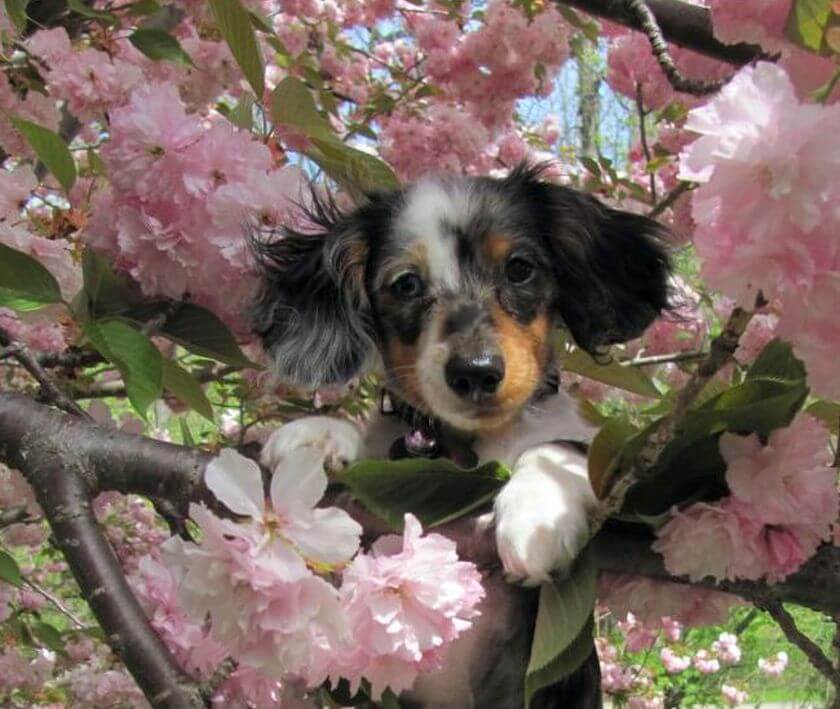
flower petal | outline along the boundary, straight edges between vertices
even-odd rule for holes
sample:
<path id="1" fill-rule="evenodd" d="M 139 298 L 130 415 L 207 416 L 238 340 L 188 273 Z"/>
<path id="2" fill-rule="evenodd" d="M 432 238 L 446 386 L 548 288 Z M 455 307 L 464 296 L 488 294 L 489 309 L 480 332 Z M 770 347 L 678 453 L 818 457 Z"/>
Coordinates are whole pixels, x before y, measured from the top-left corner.
<path id="1" fill-rule="evenodd" d="M 285 455 L 281 463 L 275 468 L 271 483 L 270 494 L 274 511 L 279 515 L 294 519 L 307 514 L 323 496 L 327 486 L 327 478 L 323 468 L 323 454 L 314 448 L 304 447 L 290 451 Z"/>
<path id="2" fill-rule="evenodd" d="M 304 557 L 315 562 L 325 564 L 338 564 L 349 560 L 357 552 L 362 531 L 362 527 L 344 511 L 334 507 L 314 509 L 308 519 L 295 520 L 283 530 L 286 535 L 293 543 Z"/>
<path id="3" fill-rule="evenodd" d="M 205 483 L 219 501 L 234 513 L 261 519 L 265 509 L 265 497 L 259 465 L 232 449 L 225 449 L 207 465 L 205 472 Z"/>

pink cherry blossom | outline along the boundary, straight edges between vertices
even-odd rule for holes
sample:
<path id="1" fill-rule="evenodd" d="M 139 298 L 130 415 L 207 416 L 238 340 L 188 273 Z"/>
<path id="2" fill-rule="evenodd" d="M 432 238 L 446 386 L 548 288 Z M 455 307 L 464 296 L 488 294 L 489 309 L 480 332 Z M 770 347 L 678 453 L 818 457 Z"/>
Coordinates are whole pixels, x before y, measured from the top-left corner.
<path id="1" fill-rule="evenodd" d="M 835 186 L 829 175 L 840 154 L 840 141 L 826 127 L 837 122 L 840 108 L 800 104 L 784 70 L 767 62 L 741 70 L 710 103 L 691 112 L 685 126 L 702 136 L 682 152 L 680 177 L 702 183 L 693 195 L 693 216 L 696 223 L 695 245 L 704 262 L 704 274 L 712 286 L 751 307 L 758 289 L 770 298 L 810 283 L 818 263 L 823 262 Z"/>
<path id="2" fill-rule="evenodd" d="M 691 656 L 683 656 L 679 655 L 669 647 L 665 647 L 660 650 L 660 658 L 666 670 L 670 674 L 678 674 L 686 670 L 691 666 L 692 660 Z"/>
<path id="3" fill-rule="evenodd" d="M 760 658 L 757 663 L 758 668 L 761 672 L 770 677 L 778 677 L 782 675 L 788 664 L 789 659 L 786 651 L 780 651 L 770 658 Z"/>
<path id="4" fill-rule="evenodd" d="M 656 641 L 658 636 L 658 632 L 655 628 L 648 627 L 637 619 L 633 613 L 627 613 L 624 620 L 618 620 L 617 626 L 625 636 L 625 642 L 627 650 L 631 652 L 638 652 L 645 649 L 649 649 Z"/>
<path id="5" fill-rule="evenodd" d="M 729 0 L 708 0 L 715 37 L 724 43 L 735 44 L 743 42 L 762 45 L 766 50 L 777 51 L 784 41 L 784 30 L 791 6 L 791 0 L 740 0 L 736 3 Z"/>
<path id="6" fill-rule="evenodd" d="M 266 503 L 259 466 L 228 448 L 209 464 L 204 475 L 207 486 L 228 509 L 246 519 L 239 523 L 219 518 L 203 506 L 192 504 L 189 514 L 203 531 L 200 545 L 187 544 L 177 538 L 171 538 L 164 548 L 167 565 L 183 570 L 178 599 L 187 614 L 196 619 L 211 618 L 210 636 L 237 659 L 272 680 L 309 671 L 316 644 L 324 638 L 332 648 L 341 646 L 349 634 L 336 589 L 308 569 L 307 563 L 326 569 L 346 562 L 357 550 L 361 528 L 343 510 L 314 508 L 327 486 L 320 455 L 310 448 L 290 452 L 274 472 L 270 486 L 271 508 Z"/>
<path id="7" fill-rule="evenodd" d="M 403 537 L 384 537 L 376 541 L 370 554 L 360 554 L 344 572 L 341 590 L 342 603 L 357 643 L 355 650 L 340 659 L 332 674 L 346 677 L 355 688 L 363 676 L 371 683 L 373 697 L 378 698 L 387 686 L 397 693 L 410 688 L 419 673 L 441 667 L 445 660 L 445 651 L 456 638 L 471 627 L 472 621 L 479 613 L 477 607 L 484 596 L 480 575 L 474 564 L 458 560 L 454 542 L 438 534 L 424 534 L 419 521 L 407 513 Z"/>
<path id="8" fill-rule="evenodd" d="M 766 445 L 762 445 L 755 433 L 745 437 L 727 433 L 722 434 L 719 445 L 721 453 L 727 464 L 726 479 L 732 494 L 754 510 L 754 516 L 771 525 L 807 525 L 818 538 L 828 538 L 831 523 L 837 519 L 838 503 L 835 471 L 831 469 L 832 457 L 829 448 L 829 431 L 811 416 L 800 412 L 788 427 L 773 430 Z"/>
<path id="9" fill-rule="evenodd" d="M 721 687 L 721 694 L 725 702 L 730 706 L 738 706 L 744 703 L 749 696 L 747 692 L 729 684 L 723 684 Z"/>
<path id="10" fill-rule="evenodd" d="M 204 623 L 189 619 L 182 610 L 177 599 L 178 588 L 181 580 L 179 570 L 166 567 L 151 557 L 147 556 L 140 559 L 137 573 L 129 577 L 129 582 L 145 610 L 155 631 L 162 637 L 180 665 L 185 671 L 195 676 L 205 678 L 209 677 L 227 655 L 226 650 L 209 638 Z"/>
<path id="11" fill-rule="evenodd" d="M 759 579 L 765 570 L 765 561 L 758 538 L 762 530 L 761 523 L 752 518 L 734 500 L 728 499 L 716 504 L 696 503 L 681 511 L 675 511 L 669 521 L 657 531 L 657 539 L 652 548 L 663 555 L 666 568 L 674 575 L 686 575 L 694 582 L 710 576 L 717 580 L 738 578 Z"/>
<path id="12" fill-rule="evenodd" d="M 719 635 L 718 639 L 712 645 L 712 649 L 718 658 L 726 665 L 736 664 L 740 661 L 742 653 L 741 649 L 738 645 L 738 637 L 732 634 L 724 632 Z"/>
<path id="13" fill-rule="evenodd" d="M 692 663 L 697 670 L 703 674 L 713 674 L 721 670 L 719 659 L 711 656 L 710 652 L 702 649 L 697 651 L 692 659 Z"/>
<path id="14" fill-rule="evenodd" d="M 0 169 L 0 220 L 16 221 L 23 207 L 38 183 L 37 179 L 31 167 L 25 165 L 17 168 L 12 172 Z"/>

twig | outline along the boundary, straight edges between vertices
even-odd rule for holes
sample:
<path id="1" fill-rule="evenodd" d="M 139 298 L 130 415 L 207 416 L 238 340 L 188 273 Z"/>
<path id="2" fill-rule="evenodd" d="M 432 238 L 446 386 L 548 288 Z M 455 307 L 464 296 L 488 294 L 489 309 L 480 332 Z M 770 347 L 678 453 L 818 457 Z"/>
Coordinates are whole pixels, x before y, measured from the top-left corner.
<path id="1" fill-rule="evenodd" d="M 644 366 L 695 360 L 704 358 L 710 354 L 706 351 L 683 351 L 679 352 L 644 357 L 636 357 L 618 362 L 623 366 L 628 366 L 639 367 Z"/>
<path id="2" fill-rule="evenodd" d="M 798 628 L 793 618 L 778 599 L 768 599 L 764 601 L 758 601 L 756 605 L 766 611 L 776 622 L 789 642 L 797 646 L 807 657 L 812 665 L 831 682 L 836 689 L 840 689 L 840 672 L 833 665 L 829 658 L 823 653 L 822 649 Z"/>
<path id="3" fill-rule="evenodd" d="M 210 678 L 200 685 L 200 691 L 206 702 L 211 702 L 218 689 L 230 676 L 236 668 L 236 663 L 230 658 L 226 658 L 218 667 Z"/>
<path id="4" fill-rule="evenodd" d="M 608 518 L 620 511 L 627 493 L 630 488 L 645 477 L 646 472 L 653 468 L 660 454 L 682 424 L 690 407 L 708 381 L 727 363 L 737 349 L 739 340 L 751 319 L 754 312 L 736 308 L 730 316 L 723 331 L 712 341 L 709 353 L 698 365 L 688 382 L 679 393 L 672 411 L 662 418 L 656 429 L 651 433 L 630 465 L 619 476 L 590 519 L 590 530 L 593 535 L 601 528 Z M 761 307 L 765 302 L 760 294 L 755 307 Z"/>
<path id="5" fill-rule="evenodd" d="M 675 203 L 679 197 L 685 193 L 694 189 L 694 183 L 688 182 L 681 182 L 664 196 L 664 198 L 653 207 L 649 212 L 647 216 L 654 219 Z"/>
<path id="6" fill-rule="evenodd" d="M 55 368 L 75 369 L 75 368 L 92 366 L 106 361 L 98 352 L 89 352 L 81 350 L 76 351 L 72 351 L 55 354 L 46 354 L 38 356 L 37 360 L 40 365 L 46 369 Z"/>
<path id="7" fill-rule="evenodd" d="M 24 577 L 24 582 L 31 588 L 48 601 L 60 612 L 64 615 L 79 629 L 86 627 L 86 624 L 79 619 L 63 602 L 63 601 L 54 594 L 30 579 Z"/>
<path id="8" fill-rule="evenodd" d="M 0 361 L 10 358 L 15 357 L 19 353 L 21 349 L 21 345 L 19 343 L 15 343 L 0 349 Z"/>
<path id="9" fill-rule="evenodd" d="M 111 381 L 96 383 L 87 387 L 75 387 L 72 393 L 74 399 L 79 400 L 106 398 L 118 398 L 128 396 L 123 380 L 119 379 Z M 193 375 L 200 384 L 222 381 L 229 375 L 234 373 L 240 369 L 234 366 L 217 366 L 208 370 L 203 369 Z"/>
<path id="10" fill-rule="evenodd" d="M 646 171 L 647 165 L 651 162 L 652 156 L 647 140 L 646 121 L 647 113 L 644 108 L 643 99 L 643 91 L 641 83 L 636 82 L 636 99 L 637 111 L 639 122 L 640 140 L 646 161 Z M 649 178 L 651 198 L 654 205 L 657 201 L 656 177 L 654 172 L 649 172 Z"/>
<path id="11" fill-rule="evenodd" d="M 653 53 L 669 82 L 674 89 L 680 92 L 700 96 L 708 95 L 716 92 L 730 80 L 706 81 L 685 78 L 679 71 L 670 55 L 667 45 L 655 16 L 644 0 L 625 0 L 627 9 L 636 17 L 642 29 L 649 39 Z"/>
<path id="12" fill-rule="evenodd" d="M 16 352 L 12 355 L 29 373 L 40 384 L 42 393 L 49 402 L 69 413 L 84 418 L 89 418 L 88 414 L 72 399 L 59 389 L 26 346 L 13 340 L 5 329 L 0 328 L 0 344 L 6 349 L 12 347 L 16 348 Z"/>

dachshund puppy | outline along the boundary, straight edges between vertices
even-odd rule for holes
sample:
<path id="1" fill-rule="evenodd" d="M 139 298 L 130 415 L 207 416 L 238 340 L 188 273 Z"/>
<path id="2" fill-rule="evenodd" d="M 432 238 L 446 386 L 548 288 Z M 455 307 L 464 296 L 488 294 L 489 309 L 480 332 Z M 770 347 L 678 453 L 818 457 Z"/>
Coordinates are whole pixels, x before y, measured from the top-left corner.
<path id="1" fill-rule="evenodd" d="M 552 338 L 557 327 L 567 330 L 578 346 L 590 352 L 637 337 L 667 305 L 668 258 L 662 245 L 663 227 L 645 217 L 608 208 L 589 195 L 542 181 L 542 168 L 521 166 L 504 179 L 449 176 L 428 177 L 401 191 L 372 195 L 356 210 L 345 214 L 328 201 L 313 198 L 310 217 L 317 228 L 308 233 L 287 229 L 280 240 L 255 244 L 265 281 L 255 309 L 255 324 L 280 380 L 310 388 L 339 384 L 372 370 L 382 372 L 386 413 L 371 422 L 364 438 L 351 423 L 325 417 L 302 418 L 278 429 L 263 449 L 263 462 L 272 467 L 293 447 L 318 446 L 327 458 L 350 461 L 359 457 L 448 456 L 465 467 L 492 460 L 503 460 L 514 473 L 485 519 L 494 531 L 504 579 L 532 587 L 548 579 L 551 572 L 567 570 L 588 539 L 587 515 L 596 502 L 587 477 L 585 446 L 594 433 L 577 415 L 573 404 L 557 385 Z M 454 645 L 444 669 L 422 678 L 405 701 L 424 707 L 521 707 L 523 679 L 534 622 L 534 594 L 504 583 L 500 572 L 486 579 L 488 597 L 475 627 Z M 601 705 L 595 652 L 587 664 L 560 686 L 539 695 L 531 706 L 584 707 Z"/>

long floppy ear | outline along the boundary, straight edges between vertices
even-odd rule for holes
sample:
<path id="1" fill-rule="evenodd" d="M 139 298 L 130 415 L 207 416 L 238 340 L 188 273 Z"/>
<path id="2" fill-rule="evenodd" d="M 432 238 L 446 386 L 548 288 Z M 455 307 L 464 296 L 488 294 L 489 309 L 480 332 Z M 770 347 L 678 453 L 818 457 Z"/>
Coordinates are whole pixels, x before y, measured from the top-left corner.
<path id="1" fill-rule="evenodd" d="M 668 308 L 668 282 L 670 263 L 665 244 L 668 234 L 665 227 L 644 216 L 609 208 L 590 195 L 568 188 L 541 182 L 539 178 L 543 167 L 519 168 L 508 178 L 512 187 L 521 191 L 532 202 L 534 213 L 542 217 L 537 227 L 551 250 L 560 290 L 557 308 L 564 323 L 580 347 L 592 353 L 609 344 L 628 341 L 640 335 L 662 311 Z"/>
<path id="2" fill-rule="evenodd" d="M 328 198 L 320 197 L 313 191 L 311 205 L 306 211 L 313 228 L 311 233 L 283 227 L 280 238 L 270 240 L 251 238 L 252 246 L 262 273 L 262 287 L 253 309 L 253 325 L 273 363 L 275 372 L 283 382 L 312 389 L 322 386 L 345 383 L 361 372 L 376 352 L 371 305 L 367 294 L 365 273 L 369 252 L 365 233 L 357 212 L 345 214 Z"/>

